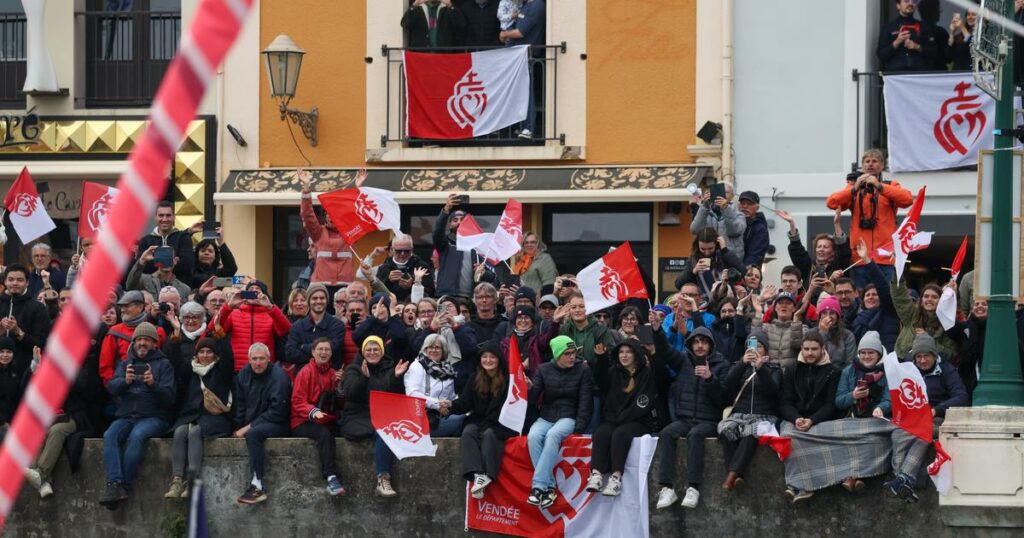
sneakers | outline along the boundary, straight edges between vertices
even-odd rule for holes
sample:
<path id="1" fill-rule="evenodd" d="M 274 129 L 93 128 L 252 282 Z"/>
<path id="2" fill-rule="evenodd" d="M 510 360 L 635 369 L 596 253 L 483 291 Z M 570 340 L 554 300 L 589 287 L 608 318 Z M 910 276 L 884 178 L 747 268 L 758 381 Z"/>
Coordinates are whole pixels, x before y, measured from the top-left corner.
<path id="1" fill-rule="evenodd" d="M 526 502 L 531 505 L 540 506 L 545 496 L 545 491 L 539 488 L 534 487 L 531 490 Z"/>
<path id="2" fill-rule="evenodd" d="M 378 475 L 376 493 L 379 496 L 387 498 L 397 496 L 397 492 L 392 487 L 390 480 L 390 476 L 386 474 Z"/>
<path id="3" fill-rule="evenodd" d="M 345 495 L 346 491 L 341 482 L 337 477 L 332 475 L 328 478 L 327 483 L 327 490 L 330 495 L 335 496 L 341 496 Z"/>
<path id="4" fill-rule="evenodd" d="M 191 488 L 191 481 L 187 479 L 183 480 L 182 489 L 180 496 L 181 499 L 188 499 Z"/>
<path id="5" fill-rule="evenodd" d="M 523 129 L 517 134 L 518 138 L 528 140 L 532 139 L 532 134 L 531 130 L 527 129 Z"/>
<path id="6" fill-rule="evenodd" d="M 478 473 L 474 475 L 474 480 L 470 490 L 471 496 L 476 499 L 482 499 L 484 496 L 484 489 L 493 481 L 490 477 L 482 473 Z"/>
<path id="7" fill-rule="evenodd" d="M 681 501 L 681 506 L 685 508 L 695 508 L 698 504 L 700 496 L 699 492 L 696 488 L 692 487 L 688 487 L 686 493 L 682 502 Z"/>
<path id="8" fill-rule="evenodd" d="M 784 495 L 790 498 L 794 504 L 807 499 L 814 495 L 814 491 L 809 491 L 801 490 L 793 486 L 787 486 L 786 490 L 784 491 Z"/>
<path id="9" fill-rule="evenodd" d="M 39 491 L 40 497 L 44 499 L 52 496 L 54 492 L 50 483 L 51 482 L 43 482 L 40 487 Z"/>
<path id="10" fill-rule="evenodd" d="M 892 480 L 884 484 L 891 494 L 896 497 L 909 503 L 913 503 L 918 502 L 919 498 L 914 490 L 915 482 L 912 478 L 903 474 L 899 474 Z"/>
<path id="11" fill-rule="evenodd" d="M 678 499 L 676 492 L 671 488 L 663 485 L 658 495 L 658 499 L 656 507 L 658 509 L 663 509 L 668 507 L 675 503 Z"/>
<path id="12" fill-rule="evenodd" d="M 621 478 L 616 474 L 612 474 L 609 478 L 607 483 L 601 493 L 605 496 L 617 496 L 621 494 L 622 488 Z"/>
<path id="13" fill-rule="evenodd" d="M 41 473 L 40 475 L 39 471 L 33 468 L 27 468 L 24 473 L 25 480 L 34 488 L 39 491 L 42 483 Z"/>
<path id="14" fill-rule="evenodd" d="M 589 476 L 585 489 L 590 492 L 597 492 L 601 490 L 603 482 L 602 474 L 598 471 L 592 470 Z"/>
<path id="15" fill-rule="evenodd" d="M 115 510 L 122 501 L 127 500 L 128 496 L 127 492 L 120 482 L 108 482 L 103 495 L 99 498 L 99 503 L 110 510 Z"/>
<path id="16" fill-rule="evenodd" d="M 246 491 L 241 496 L 237 498 L 237 502 L 241 504 L 256 504 L 265 501 L 267 498 L 267 494 L 265 490 L 258 488 L 254 485 L 250 484 Z"/>
<path id="17" fill-rule="evenodd" d="M 184 485 L 183 478 L 176 476 L 172 478 L 172 482 L 168 490 L 164 495 L 164 499 L 178 499 L 182 498 L 182 494 L 186 491 Z"/>
<path id="18" fill-rule="evenodd" d="M 865 490 L 865 486 L 864 482 L 856 478 L 852 477 L 849 477 L 842 482 L 842 487 L 846 490 L 852 493 L 861 493 Z"/>
<path id="19" fill-rule="evenodd" d="M 540 504 L 540 508 L 545 509 L 553 505 L 557 499 L 557 491 L 552 487 L 547 489 L 544 493 Z"/>

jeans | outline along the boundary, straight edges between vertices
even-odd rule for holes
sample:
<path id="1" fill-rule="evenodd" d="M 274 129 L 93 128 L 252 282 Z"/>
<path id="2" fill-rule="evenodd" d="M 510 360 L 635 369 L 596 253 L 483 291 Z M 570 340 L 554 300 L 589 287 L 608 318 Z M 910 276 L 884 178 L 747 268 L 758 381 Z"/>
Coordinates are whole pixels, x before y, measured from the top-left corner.
<path id="1" fill-rule="evenodd" d="M 183 424 L 174 429 L 172 444 L 172 476 L 186 478 L 191 481 L 196 478 L 200 472 L 203 454 L 203 440 L 200 426 L 196 424 Z"/>
<path id="2" fill-rule="evenodd" d="M 851 271 L 854 284 L 857 289 L 861 289 L 865 287 L 870 283 L 868 268 L 864 266 L 856 266 Z M 894 282 L 896 273 L 894 265 L 876 265 L 881 271 L 887 282 L 891 283 Z"/>
<path id="3" fill-rule="evenodd" d="M 687 485 L 699 489 L 703 475 L 705 439 L 716 436 L 716 422 L 677 420 L 662 429 L 658 436 L 659 468 L 658 480 L 661 486 L 672 487 L 675 480 L 677 459 L 676 454 L 678 438 L 686 437 L 687 441 Z"/>
<path id="4" fill-rule="evenodd" d="M 437 427 L 437 429 L 431 432 L 431 438 L 450 437 L 458 437 L 461 433 L 465 415 L 449 415 L 449 416 L 441 418 Z"/>
<path id="5" fill-rule="evenodd" d="M 304 437 L 314 441 L 318 452 L 321 470 L 321 475 L 325 479 L 333 475 L 338 475 L 336 463 L 336 440 L 333 432 L 322 424 L 310 422 L 304 422 L 292 430 L 293 436 L 298 437 Z"/>
<path id="6" fill-rule="evenodd" d="M 575 418 L 562 418 L 553 423 L 539 417 L 531 428 L 528 435 L 528 444 L 531 460 L 535 469 L 532 481 L 532 488 L 548 489 L 554 486 L 553 470 L 560 454 L 561 445 L 563 440 L 574 432 L 575 426 Z"/>
<path id="7" fill-rule="evenodd" d="M 165 419 L 154 417 L 147 418 L 120 418 L 115 420 L 104 434 L 104 461 L 108 482 L 120 482 L 126 489 L 130 488 L 133 479 L 143 455 L 146 441 L 150 438 L 155 437 L 166 431 L 170 425 Z"/>
<path id="8" fill-rule="evenodd" d="M 274 437 L 284 437 L 288 436 L 289 432 L 288 428 L 284 425 L 267 422 L 255 426 L 251 426 L 249 431 L 245 434 L 245 438 L 250 465 L 250 473 L 258 479 L 262 480 L 265 473 L 265 454 L 264 443 L 267 438 Z"/>
<path id="9" fill-rule="evenodd" d="M 375 469 L 378 476 L 386 474 L 390 475 L 391 471 L 391 467 L 394 456 L 387 444 L 376 432 L 374 435 L 374 457 Z"/>

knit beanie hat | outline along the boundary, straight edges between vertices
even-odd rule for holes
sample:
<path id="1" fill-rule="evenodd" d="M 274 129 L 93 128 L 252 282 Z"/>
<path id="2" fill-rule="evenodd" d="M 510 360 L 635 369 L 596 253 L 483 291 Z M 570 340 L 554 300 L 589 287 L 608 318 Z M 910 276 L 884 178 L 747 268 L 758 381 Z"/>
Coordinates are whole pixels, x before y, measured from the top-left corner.
<path id="1" fill-rule="evenodd" d="M 574 341 L 569 336 L 561 335 L 551 340 L 550 345 L 552 352 L 553 359 L 558 360 L 564 352 L 571 349 L 575 350 L 577 347 Z"/>
<path id="2" fill-rule="evenodd" d="M 915 337 L 910 352 L 911 357 L 915 356 L 919 353 L 929 353 L 938 358 L 939 355 L 934 338 L 926 333 Z"/>
<path id="3" fill-rule="evenodd" d="M 513 321 L 521 315 L 527 316 L 536 321 L 536 314 L 535 309 L 529 306 L 524 305 L 516 307 L 514 311 L 514 315 L 511 321 Z"/>
<path id="4" fill-rule="evenodd" d="M 858 346 L 858 352 L 862 350 L 872 350 L 877 352 L 882 357 L 886 356 L 886 351 L 881 342 L 879 333 L 876 331 L 867 331 L 861 339 Z"/>
<path id="5" fill-rule="evenodd" d="M 330 303 L 330 295 L 325 285 L 318 283 L 314 283 L 309 285 L 306 289 L 306 297 L 308 298 L 312 296 L 315 292 L 322 292 Z"/>
<path id="6" fill-rule="evenodd" d="M 267 284 L 260 280 L 252 280 L 247 284 L 245 289 L 249 289 L 253 286 L 257 286 L 265 296 L 268 292 L 268 288 Z"/>
<path id="7" fill-rule="evenodd" d="M 364 340 L 360 349 L 361 353 L 365 351 L 366 347 L 369 343 L 376 343 L 380 348 L 383 354 L 384 348 L 384 344 L 383 340 L 379 337 L 375 335 L 370 335 Z"/>
<path id="8" fill-rule="evenodd" d="M 194 348 L 194 353 L 198 353 L 201 349 L 210 349 L 216 356 L 217 352 L 217 342 L 215 338 L 209 337 L 204 337 L 199 340 L 196 344 Z"/>
<path id="9" fill-rule="evenodd" d="M 817 307 L 817 311 L 819 315 L 824 312 L 831 311 L 842 317 L 841 307 L 838 301 L 835 297 L 828 297 L 819 301 Z"/>
<path id="10" fill-rule="evenodd" d="M 15 341 L 11 337 L 7 336 L 0 336 L 0 350 L 9 350 L 13 352 L 15 349 Z"/>
<path id="11" fill-rule="evenodd" d="M 504 360 L 504 354 L 500 344 L 495 339 L 491 339 L 486 342 L 480 346 L 479 353 L 481 357 L 485 353 L 492 353 L 501 360 Z"/>
<path id="12" fill-rule="evenodd" d="M 155 341 L 158 341 L 158 334 L 155 326 L 148 322 L 141 322 L 135 329 L 132 339 L 133 342 L 140 337 L 147 337 Z"/>

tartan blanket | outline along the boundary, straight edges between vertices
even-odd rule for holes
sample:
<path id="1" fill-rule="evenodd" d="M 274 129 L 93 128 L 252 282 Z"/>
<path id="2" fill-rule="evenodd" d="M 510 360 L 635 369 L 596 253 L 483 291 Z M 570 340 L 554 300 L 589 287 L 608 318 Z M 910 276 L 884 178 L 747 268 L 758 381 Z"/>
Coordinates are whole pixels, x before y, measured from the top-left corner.
<path id="1" fill-rule="evenodd" d="M 784 422 L 780 434 L 792 439 L 791 454 L 785 461 L 786 484 L 806 491 L 815 491 L 840 483 L 848 477 L 865 478 L 881 475 L 891 470 L 916 476 L 930 444 L 919 440 L 886 420 L 870 418 L 849 418 L 814 425 L 808 432 L 797 431 L 792 423 Z"/>

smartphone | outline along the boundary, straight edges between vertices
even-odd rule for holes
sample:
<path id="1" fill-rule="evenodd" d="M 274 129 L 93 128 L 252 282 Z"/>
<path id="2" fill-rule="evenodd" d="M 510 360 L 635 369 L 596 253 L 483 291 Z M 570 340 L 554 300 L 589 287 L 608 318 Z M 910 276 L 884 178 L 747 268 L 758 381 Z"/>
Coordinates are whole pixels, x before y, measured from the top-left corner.
<path id="1" fill-rule="evenodd" d="M 756 337 L 748 337 L 746 344 L 746 349 L 750 351 L 757 351 L 758 341 Z"/>
<path id="2" fill-rule="evenodd" d="M 861 379 L 856 382 L 856 387 L 859 388 L 864 388 L 868 387 L 868 383 L 866 379 Z"/>
<path id="3" fill-rule="evenodd" d="M 243 290 L 239 292 L 241 299 L 246 300 L 256 300 L 258 297 L 258 293 L 253 290 Z"/>
<path id="4" fill-rule="evenodd" d="M 202 239 L 212 239 L 217 240 L 219 237 L 217 230 L 222 224 L 218 221 L 204 221 L 203 226 L 203 232 Z"/>
<path id="5" fill-rule="evenodd" d="M 237 275 L 230 277 L 231 279 L 231 285 L 235 286 L 239 286 L 243 285 L 245 277 L 241 275 Z"/>
<path id="6" fill-rule="evenodd" d="M 234 277 L 215 277 L 212 284 L 214 288 L 218 288 L 229 287 L 234 285 Z"/>
<path id="7" fill-rule="evenodd" d="M 716 183 L 711 185 L 709 191 L 712 204 L 717 197 L 726 198 L 726 183 Z"/>
<path id="8" fill-rule="evenodd" d="M 699 263 L 709 267 L 711 266 L 711 258 L 702 258 L 698 259 Z"/>
<path id="9" fill-rule="evenodd" d="M 653 328 L 649 325 L 641 325 L 636 328 L 636 333 L 641 345 L 654 345 Z"/>
<path id="10" fill-rule="evenodd" d="M 165 246 L 155 248 L 153 262 L 158 268 L 165 267 L 173 267 L 174 250 L 173 247 Z"/>
<path id="11" fill-rule="evenodd" d="M 470 202 L 470 196 L 467 194 L 461 194 L 456 197 L 460 206 L 464 206 L 469 204 Z"/>

